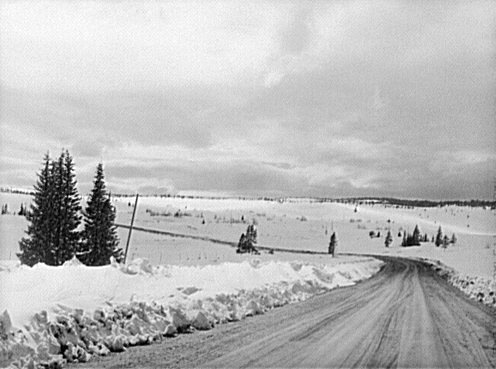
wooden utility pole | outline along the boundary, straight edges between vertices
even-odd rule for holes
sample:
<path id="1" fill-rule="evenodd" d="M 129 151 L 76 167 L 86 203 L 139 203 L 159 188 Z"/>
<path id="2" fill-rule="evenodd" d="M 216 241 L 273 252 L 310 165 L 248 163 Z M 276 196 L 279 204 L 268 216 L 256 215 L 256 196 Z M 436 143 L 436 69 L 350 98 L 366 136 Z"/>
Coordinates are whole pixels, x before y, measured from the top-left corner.
<path id="1" fill-rule="evenodd" d="M 126 246 L 124 257 L 124 264 L 126 263 L 129 246 L 134 223 L 135 215 L 137 207 L 139 194 L 136 194 L 136 197 L 133 212 L 131 222 L 129 229 L 129 231 Z"/>

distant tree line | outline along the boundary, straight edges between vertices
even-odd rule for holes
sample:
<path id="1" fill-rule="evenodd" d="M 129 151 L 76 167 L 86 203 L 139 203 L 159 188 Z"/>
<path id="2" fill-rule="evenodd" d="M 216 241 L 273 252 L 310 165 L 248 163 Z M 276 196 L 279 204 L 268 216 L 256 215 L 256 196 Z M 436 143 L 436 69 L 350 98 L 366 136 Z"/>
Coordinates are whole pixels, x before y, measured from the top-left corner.
<path id="1" fill-rule="evenodd" d="M 324 197 L 320 198 L 278 197 L 248 197 L 240 196 L 234 197 L 212 196 L 201 196 L 173 194 L 167 193 L 165 194 L 151 194 L 143 196 L 165 198 L 200 199 L 226 200 L 235 199 L 245 201 L 258 200 L 263 201 L 284 203 L 285 202 L 297 202 L 302 199 L 309 199 L 314 202 L 321 203 L 331 202 L 361 205 L 385 205 L 410 208 L 421 207 L 440 207 L 456 205 L 456 206 L 479 207 L 496 209 L 496 201 L 492 200 L 481 200 L 477 199 L 467 200 L 424 200 L 420 199 L 416 200 L 391 198 L 387 197 L 362 197 L 340 198 L 330 198 Z M 119 198 L 134 197 L 135 194 L 114 193 L 113 196 Z M 0 192 L 11 192 L 10 190 L 0 189 Z M 21 191 L 18 193 L 25 193 Z"/>
<path id="2" fill-rule="evenodd" d="M 399 206 L 406 207 L 440 207 L 456 205 L 456 206 L 479 207 L 487 207 L 492 209 L 496 209 L 496 200 L 482 200 L 478 199 L 464 200 L 438 200 L 408 199 L 402 199 L 387 197 L 359 197 L 339 198 L 323 197 L 313 198 L 309 197 L 312 201 L 320 203 L 331 202 L 344 203 L 348 203 L 360 205 L 374 205 L 374 204 Z M 306 198 L 292 197 L 253 197 L 237 196 L 233 197 L 219 196 L 184 195 L 167 193 L 144 195 L 147 196 L 165 198 L 198 199 L 203 199 L 224 200 L 233 199 L 250 201 L 251 200 L 258 200 L 272 202 L 278 202 L 282 203 L 288 201 L 292 202 Z M 0 192 L 23 194 L 28 194 L 33 195 L 32 191 L 0 187 Z M 116 193 L 112 196 L 119 198 L 134 197 L 135 194 Z"/>
<path id="3" fill-rule="evenodd" d="M 118 248 L 119 241 L 116 233 L 115 218 L 115 209 L 111 204 L 110 194 L 106 190 L 102 163 L 98 164 L 94 182 L 94 187 L 88 200 L 86 208 L 82 210 L 81 199 L 76 188 L 77 182 L 75 176 L 73 158 L 67 150 L 62 152 L 58 160 L 52 160 L 48 154 L 45 155 L 43 165 L 34 188 L 33 202 L 26 214 L 29 223 L 26 235 L 20 242 L 20 251 L 17 255 L 22 263 L 32 266 L 40 262 L 55 266 L 60 265 L 75 256 L 86 265 L 104 265 L 110 263 L 110 257 L 115 257 L 119 262 L 122 258 L 122 250 Z M 83 221 L 83 230 L 78 229 Z"/>
<path id="4" fill-rule="evenodd" d="M 20 189 L 14 189 L 10 188 L 0 187 L 0 192 L 4 193 L 8 193 L 21 194 L 33 195 L 34 193 L 33 191 L 29 191 Z"/>
<path id="5" fill-rule="evenodd" d="M 254 197 L 236 196 L 232 197 L 224 196 L 185 195 L 166 193 L 158 194 L 156 193 L 154 194 L 140 195 L 143 197 L 173 198 L 188 199 L 198 199 L 221 200 L 230 200 L 234 199 L 242 201 L 252 201 L 254 200 L 272 202 L 279 202 L 281 203 L 287 200 L 285 198 L 271 197 Z M 117 193 L 112 193 L 113 197 L 120 198 L 135 197 L 135 194 Z"/>
<path id="6" fill-rule="evenodd" d="M 455 206 L 480 207 L 488 207 L 494 209 L 496 208 L 496 201 L 492 200 L 481 200 L 477 199 L 467 200 L 438 200 L 440 201 L 418 199 L 414 200 L 408 199 L 402 199 L 383 197 L 358 197 L 356 198 L 326 199 L 328 202 L 348 203 L 362 205 L 371 205 L 375 204 L 388 205 L 393 205 L 405 207 L 440 207 L 457 205 Z"/>

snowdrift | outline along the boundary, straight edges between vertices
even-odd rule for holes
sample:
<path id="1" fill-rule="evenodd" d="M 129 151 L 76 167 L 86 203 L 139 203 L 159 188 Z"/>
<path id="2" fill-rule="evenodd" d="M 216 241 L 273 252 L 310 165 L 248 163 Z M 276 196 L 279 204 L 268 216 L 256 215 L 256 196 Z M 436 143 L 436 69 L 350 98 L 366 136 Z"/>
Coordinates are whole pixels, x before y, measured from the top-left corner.
<path id="1" fill-rule="evenodd" d="M 453 268 L 447 266 L 439 261 L 434 261 L 422 258 L 423 261 L 429 263 L 434 270 L 451 284 L 460 290 L 470 298 L 490 306 L 496 308 L 496 278 L 486 278 L 478 276 L 470 276 L 459 272 Z"/>
<path id="2" fill-rule="evenodd" d="M 38 365 L 57 367 L 69 362 L 86 362 L 93 355 L 106 355 L 110 352 L 124 351 L 129 346 L 147 344 L 184 332 L 210 329 L 217 324 L 243 319 L 292 302 L 301 301 L 334 288 L 352 285 L 357 281 L 368 278 L 378 271 L 383 263 L 376 259 L 364 257 L 359 260 L 330 266 L 299 262 L 262 262 L 258 260 L 199 267 L 171 266 L 154 267 L 145 259 L 137 259 L 127 266 L 116 263 L 102 267 L 85 267 L 76 258 L 59 267 L 38 264 L 31 268 L 13 263 L 0 264 L 0 281 L 2 288 L 0 303 L 0 366 L 27 367 Z"/>

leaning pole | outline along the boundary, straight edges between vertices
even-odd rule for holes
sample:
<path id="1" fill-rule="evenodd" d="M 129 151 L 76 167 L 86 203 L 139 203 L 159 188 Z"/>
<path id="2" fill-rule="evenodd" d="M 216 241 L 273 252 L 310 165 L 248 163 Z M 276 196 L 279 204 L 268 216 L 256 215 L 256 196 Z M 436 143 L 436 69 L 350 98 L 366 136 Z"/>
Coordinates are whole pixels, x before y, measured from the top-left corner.
<path id="1" fill-rule="evenodd" d="M 129 231 L 126 246 L 124 257 L 124 264 L 126 263 L 129 246 L 131 237 L 131 235 L 133 228 L 134 222 L 137 206 L 139 194 L 137 192 L 136 197 L 133 212 L 131 222 L 129 229 Z"/>

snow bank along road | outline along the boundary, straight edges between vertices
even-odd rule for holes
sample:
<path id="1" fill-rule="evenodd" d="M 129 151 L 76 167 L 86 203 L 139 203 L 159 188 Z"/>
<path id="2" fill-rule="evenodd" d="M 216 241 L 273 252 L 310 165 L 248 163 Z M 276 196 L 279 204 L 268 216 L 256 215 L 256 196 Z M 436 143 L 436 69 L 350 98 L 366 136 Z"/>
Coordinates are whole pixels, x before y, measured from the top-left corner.
<path id="1" fill-rule="evenodd" d="M 133 348 L 124 353 L 96 359 L 89 363 L 70 366 L 74 368 L 112 368 L 129 367 L 152 368 L 177 367 L 296 367 L 300 368 L 325 367 L 465 367 L 496 367 L 495 312 L 493 308 L 468 299 L 456 288 L 449 285 L 427 265 L 419 261 L 380 256 L 387 263 L 377 275 L 354 286 L 334 290 L 306 301 L 276 309 L 266 314 L 234 323 L 221 325 L 212 330 L 179 336 L 156 345 Z"/>

